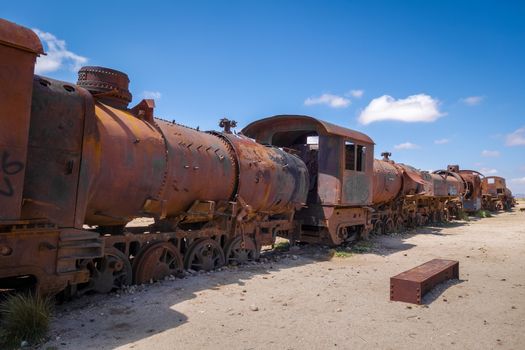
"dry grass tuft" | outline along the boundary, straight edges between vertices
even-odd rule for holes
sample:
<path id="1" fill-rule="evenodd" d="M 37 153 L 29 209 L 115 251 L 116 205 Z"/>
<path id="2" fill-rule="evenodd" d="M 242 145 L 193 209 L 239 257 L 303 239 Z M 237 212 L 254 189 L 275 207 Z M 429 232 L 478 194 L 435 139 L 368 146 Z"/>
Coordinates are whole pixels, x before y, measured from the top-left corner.
<path id="1" fill-rule="evenodd" d="M 485 210 L 480 210 L 475 213 L 476 217 L 481 218 L 487 218 L 492 217 L 492 215 L 489 211 Z"/>
<path id="2" fill-rule="evenodd" d="M 30 344 L 35 344 L 43 340 L 49 328 L 49 323 L 53 307 L 52 299 L 44 297 L 31 293 L 19 293 L 7 297 L 0 305 L 0 348 L 19 348 L 22 342 L 26 342 Z"/>

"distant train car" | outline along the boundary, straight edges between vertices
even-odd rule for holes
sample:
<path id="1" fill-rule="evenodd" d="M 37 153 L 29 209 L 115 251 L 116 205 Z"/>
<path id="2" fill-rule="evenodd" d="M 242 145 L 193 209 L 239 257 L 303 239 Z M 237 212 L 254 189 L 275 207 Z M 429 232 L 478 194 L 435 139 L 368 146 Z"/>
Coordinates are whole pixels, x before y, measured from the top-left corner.
<path id="1" fill-rule="evenodd" d="M 481 209 L 482 205 L 482 197 L 481 178 L 484 176 L 477 171 L 471 170 L 460 169 L 458 165 L 448 165 L 446 171 L 439 171 L 439 172 L 453 176 L 454 176 L 464 183 L 464 190 L 461 194 L 462 207 L 465 212 L 472 213 Z"/>
<path id="2" fill-rule="evenodd" d="M 373 202 L 374 212 L 373 217 L 374 231 L 377 235 L 386 232 L 400 231 L 408 227 L 446 220 L 459 211 L 458 195 L 463 191 L 463 184 L 457 177 L 417 170 L 411 166 L 395 162 L 389 158 L 391 154 L 384 151 L 382 160 L 374 160 L 374 195 Z"/>
<path id="3" fill-rule="evenodd" d="M 482 179 L 482 193 L 483 203 L 482 205 L 484 209 L 492 211 L 507 210 L 514 206 L 514 199 L 511 191 L 507 188 L 505 179 L 501 177 L 495 176 L 490 176 Z"/>

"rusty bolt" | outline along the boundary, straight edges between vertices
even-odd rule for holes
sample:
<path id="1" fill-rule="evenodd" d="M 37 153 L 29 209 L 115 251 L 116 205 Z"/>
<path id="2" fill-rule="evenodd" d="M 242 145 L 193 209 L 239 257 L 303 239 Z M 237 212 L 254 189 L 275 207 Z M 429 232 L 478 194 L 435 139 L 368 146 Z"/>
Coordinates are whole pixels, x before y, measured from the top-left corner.
<path id="1" fill-rule="evenodd" d="M 10 247 L 6 246 L 0 246 L 0 255 L 5 256 L 7 256 L 11 255 L 12 251 L 12 249 Z"/>

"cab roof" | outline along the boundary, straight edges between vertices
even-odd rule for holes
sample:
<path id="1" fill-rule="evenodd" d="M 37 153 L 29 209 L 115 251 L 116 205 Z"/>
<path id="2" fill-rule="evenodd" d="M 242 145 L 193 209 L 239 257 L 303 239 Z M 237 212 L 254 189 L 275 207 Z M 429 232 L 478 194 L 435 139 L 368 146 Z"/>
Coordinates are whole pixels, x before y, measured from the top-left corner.
<path id="1" fill-rule="evenodd" d="M 315 131 L 319 135 L 333 135 L 340 136 L 354 140 L 361 143 L 370 144 L 374 144 L 374 142 L 370 137 L 363 133 L 333 124 L 311 116 L 301 115 L 277 115 L 258 120 L 247 125 L 242 131 L 243 134 L 260 142 L 270 144 L 274 134 L 283 132 L 306 131 Z"/>

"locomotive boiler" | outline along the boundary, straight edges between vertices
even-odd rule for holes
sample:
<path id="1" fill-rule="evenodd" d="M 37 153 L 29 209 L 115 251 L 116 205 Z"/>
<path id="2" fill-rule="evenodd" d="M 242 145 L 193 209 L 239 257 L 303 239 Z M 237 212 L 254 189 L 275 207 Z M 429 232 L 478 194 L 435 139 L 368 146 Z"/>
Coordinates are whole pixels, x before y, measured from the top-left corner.
<path id="1" fill-rule="evenodd" d="M 125 73 L 102 67 L 84 67 L 79 71 L 77 85 L 33 75 L 35 57 L 43 53 L 41 43 L 32 31 L 0 19 L 0 82 L 0 147 L 2 165 L 0 203 L 0 287 L 7 288 L 30 282 L 47 294 L 63 290 L 107 292 L 125 284 L 142 283 L 180 272 L 183 268 L 209 270 L 227 263 L 238 263 L 257 258 L 262 245 L 274 243 L 276 232 L 292 231 L 294 211 L 305 204 L 309 184 L 306 165 L 297 157 L 278 148 L 261 145 L 246 137 L 228 132 L 203 132 L 168 121 L 154 118 L 154 101 L 146 99 L 129 109 L 132 96 L 128 89 L 129 79 Z M 136 217 L 152 217 L 156 223 L 143 227 L 124 227 Z"/>

